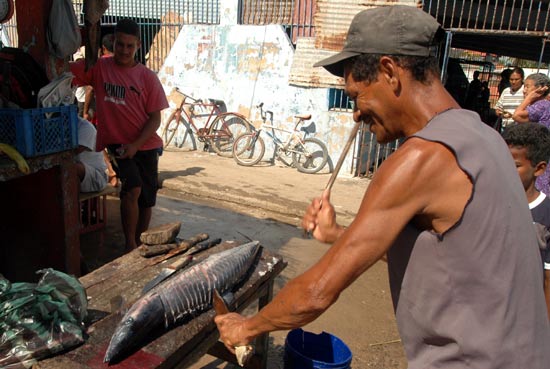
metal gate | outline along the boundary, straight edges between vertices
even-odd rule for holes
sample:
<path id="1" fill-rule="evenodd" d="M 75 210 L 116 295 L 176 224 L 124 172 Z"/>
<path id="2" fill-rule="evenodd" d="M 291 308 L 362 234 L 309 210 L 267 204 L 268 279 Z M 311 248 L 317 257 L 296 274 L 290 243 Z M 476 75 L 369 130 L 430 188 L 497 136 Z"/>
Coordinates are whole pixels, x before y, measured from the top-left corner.
<path id="1" fill-rule="evenodd" d="M 313 19 L 316 9 L 316 0 L 239 0 L 239 24 L 259 25 L 272 24 L 279 24 L 284 27 L 294 47 L 298 37 L 311 37 L 315 36 L 315 28 Z"/>
<path id="2" fill-rule="evenodd" d="M 140 25 L 142 45 L 137 54 L 137 58 L 155 72 L 159 72 L 183 25 L 188 24 L 219 24 L 220 16 L 219 0 L 110 0 L 108 8 L 101 20 L 102 35 L 113 32 L 114 27 L 120 18 L 131 18 Z M 82 11 L 83 0 L 73 0 L 75 11 L 79 19 L 80 24 L 84 25 L 84 15 Z"/>
<path id="3" fill-rule="evenodd" d="M 176 39 L 183 25 L 188 24 L 219 24 L 220 18 L 220 9 L 219 0 L 110 0 L 108 8 L 101 20 L 101 27 L 102 35 L 112 33 L 118 19 L 123 18 L 130 18 L 134 20 L 140 25 L 142 45 L 137 54 L 137 58 L 155 72 L 158 72 Z M 10 21 L 0 26 L 0 43 L 4 46 L 18 47 L 16 16 L 14 15 Z M 72 0 L 80 26 L 84 27 L 83 0 Z"/>

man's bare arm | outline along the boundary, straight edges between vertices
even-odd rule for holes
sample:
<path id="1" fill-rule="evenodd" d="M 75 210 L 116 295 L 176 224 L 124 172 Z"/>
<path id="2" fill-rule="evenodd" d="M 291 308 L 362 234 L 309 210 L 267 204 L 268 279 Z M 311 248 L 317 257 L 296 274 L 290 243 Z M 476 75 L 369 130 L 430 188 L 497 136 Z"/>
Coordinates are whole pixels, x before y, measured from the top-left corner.
<path id="1" fill-rule="evenodd" d="M 525 123 L 529 122 L 529 114 L 527 110 L 527 107 L 536 101 L 544 94 L 548 87 L 544 86 L 545 87 L 539 87 L 529 93 L 522 102 L 515 110 L 512 116 L 513 120 L 519 123 Z"/>
<path id="2" fill-rule="evenodd" d="M 436 227 L 435 231 L 448 229 L 459 219 L 471 193 L 471 184 L 456 162 L 452 153 L 442 145 L 412 138 L 382 164 L 366 193 L 356 218 L 324 256 L 306 272 L 291 281 L 256 315 L 246 319 L 235 314 L 216 318 L 223 340 L 228 347 L 248 344 L 253 337 L 266 332 L 302 326 L 314 320 L 336 301 L 341 292 L 385 254 L 407 223 L 417 215 L 424 215 Z"/>
<path id="3" fill-rule="evenodd" d="M 92 99 L 94 94 L 94 90 L 92 86 L 88 85 L 87 87 L 86 85 L 85 95 L 85 99 L 83 107 L 83 118 L 89 121 L 91 117 L 90 116 L 89 111 Z"/>

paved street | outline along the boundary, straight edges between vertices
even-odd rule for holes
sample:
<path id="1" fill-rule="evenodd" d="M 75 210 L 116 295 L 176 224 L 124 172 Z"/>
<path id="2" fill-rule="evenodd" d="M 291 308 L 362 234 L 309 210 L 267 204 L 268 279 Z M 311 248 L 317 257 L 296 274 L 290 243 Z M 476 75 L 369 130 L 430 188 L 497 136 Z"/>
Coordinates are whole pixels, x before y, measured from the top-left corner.
<path id="1" fill-rule="evenodd" d="M 253 167 L 240 166 L 231 158 L 224 158 L 211 153 L 199 151 L 165 151 L 159 162 L 160 178 L 164 188 L 215 202 L 222 202 L 249 207 L 276 219 L 297 225 L 311 200 L 322 193 L 330 177 L 326 168 L 318 174 L 305 174 L 279 163 L 273 164 L 264 161 Z M 351 222 L 359 206 L 369 181 L 364 178 L 353 178 L 342 172 L 333 185 L 331 201 L 335 206 L 339 222 L 347 224 Z"/>

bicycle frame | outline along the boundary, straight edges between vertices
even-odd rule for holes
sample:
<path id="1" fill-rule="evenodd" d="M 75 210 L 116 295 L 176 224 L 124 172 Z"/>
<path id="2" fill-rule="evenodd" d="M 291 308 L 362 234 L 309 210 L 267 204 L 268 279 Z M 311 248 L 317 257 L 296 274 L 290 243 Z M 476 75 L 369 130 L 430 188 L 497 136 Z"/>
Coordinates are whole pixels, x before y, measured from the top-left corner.
<path id="1" fill-rule="evenodd" d="M 164 147 L 168 146 L 180 127 L 183 129 L 184 139 L 188 135 L 199 141 L 204 143 L 204 150 L 211 148 L 217 153 L 222 156 L 230 155 L 233 141 L 242 132 L 250 132 L 250 123 L 241 114 L 232 112 L 226 112 L 223 106 L 223 101 L 209 99 L 210 102 L 204 102 L 200 99 L 196 99 L 181 92 L 176 87 L 175 91 L 181 94 L 183 98 L 171 115 L 166 119 L 163 131 Z M 196 123 L 199 117 L 203 127 Z"/>
<path id="2" fill-rule="evenodd" d="M 205 103 L 200 99 L 196 99 L 180 91 L 176 88 L 175 90 L 185 97 L 176 109 L 176 115 L 178 119 L 182 120 L 182 113 L 184 119 L 190 126 L 194 134 L 201 140 L 207 139 L 217 136 L 209 134 L 211 124 L 213 123 L 216 117 L 222 113 L 218 105 L 214 103 Z M 203 127 L 199 128 L 195 122 L 194 117 L 207 117 Z M 209 113 L 199 114 L 194 114 L 195 108 L 197 107 L 209 109 Z M 189 98 L 192 102 L 186 102 Z M 185 108 L 189 106 L 189 110 Z"/>
<path id="3" fill-rule="evenodd" d="M 306 134 L 301 135 L 298 130 L 298 126 L 304 122 L 300 119 L 295 125 L 294 129 L 290 130 L 263 123 L 259 130 L 261 131 L 264 130 L 265 133 L 271 138 L 273 143 L 286 153 L 297 152 L 291 148 L 299 143 L 303 145 L 304 141 L 302 136 Z M 275 135 L 275 131 L 285 132 L 289 134 L 288 138 L 284 142 L 279 138 Z M 272 132 L 265 130 L 266 127 L 272 130 Z"/>
<path id="4" fill-rule="evenodd" d="M 232 146 L 233 159 L 240 165 L 249 166 L 255 165 L 261 161 L 265 153 L 266 144 L 261 136 L 262 130 L 270 137 L 275 147 L 274 156 L 283 162 L 288 166 L 295 167 L 298 171 L 306 173 L 316 173 L 324 167 L 328 159 L 328 152 L 324 143 L 320 139 L 306 137 L 307 132 L 301 133 L 298 127 L 305 121 L 311 119 L 311 115 L 298 115 L 294 117 L 298 119 L 292 130 L 278 127 L 266 123 L 268 113 L 273 124 L 273 113 L 270 111 L 263 111 L 263 102 L 258 106 L 263 123 L 256 131 L 242 134 L 236 138 Z M 287 137 L 284 142 L 276 135 L 276 131 L 287 133 Z M 291 162 L 288 161 L 289 153 L 291 157 Z"/>
<path id="5" fill-rule="evenodd" d="M 299 131 L 298 127 L 306 120 L 298 116 L 298 120 L 295 124 L 293 130 L 286 129 L 274 126 L 273 124 L 267 124 L 267 115 L 270 115 L 269 121 L 273 123 L 273 112 L 263 110 L 263 102 L 257 106 L 260 108 L 260 115 L 263 122 L 258 131 L 258 137 L 263 130 L 270 137 L 274 145 L 287 154 L 289 153 L 298 152 L 292 148 L 299 143 L 303 146 L 306 133 L 305 131 L 302 135 Z M 275 131 L 284 132 L 288 134 L 288 138 L 284 142 L 275 135 Z M 271 132 L 264 129 L 266 128 L 271 129 Z"/>

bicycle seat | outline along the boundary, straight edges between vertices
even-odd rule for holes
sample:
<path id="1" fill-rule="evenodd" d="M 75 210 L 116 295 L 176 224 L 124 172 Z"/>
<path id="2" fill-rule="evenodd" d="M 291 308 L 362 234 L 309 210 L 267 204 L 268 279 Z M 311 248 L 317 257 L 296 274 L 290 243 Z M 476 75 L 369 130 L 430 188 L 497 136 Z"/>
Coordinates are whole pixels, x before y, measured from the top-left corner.
<path id="1" fill-rule="evenodd" d="M 308 115 L 296 115 L 295 118 L 302 120 L 308 120 L 312 118 L 311 114 L 306 114 Z"/>
<path id="2" fill-rule="evenodd" d="M 215 99 L 209 98 L 209 101 L 213 104 L 214 104 L 219 108 L 221 112 L 227 112 L 227 108 L 225 102 L 222 100 Z"/>

